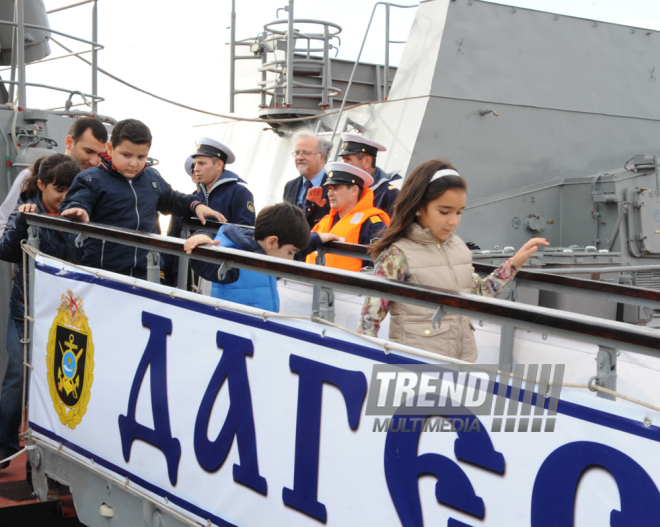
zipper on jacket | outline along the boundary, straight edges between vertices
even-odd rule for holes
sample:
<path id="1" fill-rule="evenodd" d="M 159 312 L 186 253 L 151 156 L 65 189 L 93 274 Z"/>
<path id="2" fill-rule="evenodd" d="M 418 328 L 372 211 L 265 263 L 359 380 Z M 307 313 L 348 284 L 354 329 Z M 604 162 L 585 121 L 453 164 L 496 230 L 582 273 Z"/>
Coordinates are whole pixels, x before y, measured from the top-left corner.
<path id="1" fill-rule="evenodd" d="M 102 240 L 102 247 L 101 254 L 100 267 L 103 268 L 104 250 L 105 244 L 105 240 Z"/>
<path id="2" fill-rule="evenodd" d="M 137 225 L 136 230 L 139 230 L 140 222 L 140 218 L 138 208 L 138 199 L 137 194 L 134 189 L 132 182 L 132 179 L 128 179 L 129 184 L 134 194 L 135 198 L 135 207 L 137 219 Z M 137 266 L 137 247 L 135 248 L 134 259 L 134 264 L 133 268 Z"/>

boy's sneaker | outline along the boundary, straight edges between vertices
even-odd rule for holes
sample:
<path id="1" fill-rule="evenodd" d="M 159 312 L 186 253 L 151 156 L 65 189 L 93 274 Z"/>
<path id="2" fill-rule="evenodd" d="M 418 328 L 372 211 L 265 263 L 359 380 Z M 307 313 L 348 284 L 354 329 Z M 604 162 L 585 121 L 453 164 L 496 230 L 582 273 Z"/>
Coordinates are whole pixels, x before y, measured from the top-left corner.
<path id="1" fill-rule="evenodd" d="M 10 461 L 6 461 L 2 463 L 0 463 L 0 470 L 5 469 L 10 465 Z"/>

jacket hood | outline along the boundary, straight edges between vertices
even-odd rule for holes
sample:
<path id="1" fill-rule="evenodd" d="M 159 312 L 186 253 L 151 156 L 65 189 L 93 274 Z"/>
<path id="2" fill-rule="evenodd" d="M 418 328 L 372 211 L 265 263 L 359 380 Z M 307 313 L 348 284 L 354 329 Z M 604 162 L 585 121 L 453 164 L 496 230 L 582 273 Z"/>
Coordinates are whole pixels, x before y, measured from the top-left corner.
<path id="1" fill-rule="evenodd" d="M 243 229 L 234 225 L 224 225 L 220 232 L 221 245 L 226 240 L 227 240 L 240 248 L 240 249 L 259 254 L 265 254 L 265 253 L 260 244 L 256 241 L 254 239 L 253 235 L 254 231 L 246 229 Z"/>
<path id="2" fill-rule="evenodd" d="M 413 222 L 406 232 L 405 237 L 420 244 L 436 244 L 438 240 L 432 232 L 430 228 L 422 228 L 417 222 Z M 453 245 L 456 241 L 457 236 L 453 233 L 452 233 L 447 240 L 441 241 L 441 244 L 449 246 Z"/>

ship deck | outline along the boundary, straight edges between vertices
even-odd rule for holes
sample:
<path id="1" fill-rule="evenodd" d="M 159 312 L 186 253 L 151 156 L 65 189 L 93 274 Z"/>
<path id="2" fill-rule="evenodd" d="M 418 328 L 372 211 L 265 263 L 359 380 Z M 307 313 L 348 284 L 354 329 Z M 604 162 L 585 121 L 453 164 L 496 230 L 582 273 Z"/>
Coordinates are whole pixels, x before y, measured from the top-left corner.
<path id="1" fill-rule="evenodd" d="M 26 466 L 27 462 L 27 452 L 23 452 L 20 456 L 11 461 L 10 466 L 0 471 L 0 524 L 4 527 L 25 527 L 37 525 L 41 527 L 56 527 L 63 526 L 72 527 L 84 525 L 78 521 L 72 494 L 67 494 L 51 501 L 39 502 L 32 492 L 27 480 Z"/>

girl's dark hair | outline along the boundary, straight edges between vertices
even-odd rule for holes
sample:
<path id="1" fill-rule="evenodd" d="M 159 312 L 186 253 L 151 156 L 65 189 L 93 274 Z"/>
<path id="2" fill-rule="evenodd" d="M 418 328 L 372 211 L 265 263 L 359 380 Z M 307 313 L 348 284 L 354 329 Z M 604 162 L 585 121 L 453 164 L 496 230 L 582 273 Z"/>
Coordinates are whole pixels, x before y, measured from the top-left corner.
<path id="1" fill-rule="evenodd" d="M 72 157 L 62 154 L 54 154 L 49 156 L 44 156 L 36 160 L 30 169 L 31 173 L 29 177 L 25 180 L 22 191 L 27 193 L 29 198 L 38 196 L 40 191 L 37 182 L 40 181 L 45 185 L 52 183 L 57 187 L 68 188 L 70 187 L 76 175 L 80 172 L 80 168 L 77 163 Z"/>
<path id="2" fill-rule="evenodd" d="M 390 224 L 382 238 L 375 245 L 370 248 L 369 252 L 374 259 L 386 249 L 405 235 L 408 229 L 416 219 L 416 212 L 451 189 L 467 191 L 467 183 L 462 177 L 452 175 L 440 177 L 431 183 L 431 179 L 437 171 L 445 169 L 454 169 L 453 165 L 445 158 L 433 158 L 416 167 L 406 179 L 396 200 L 394 212 Z"/>

